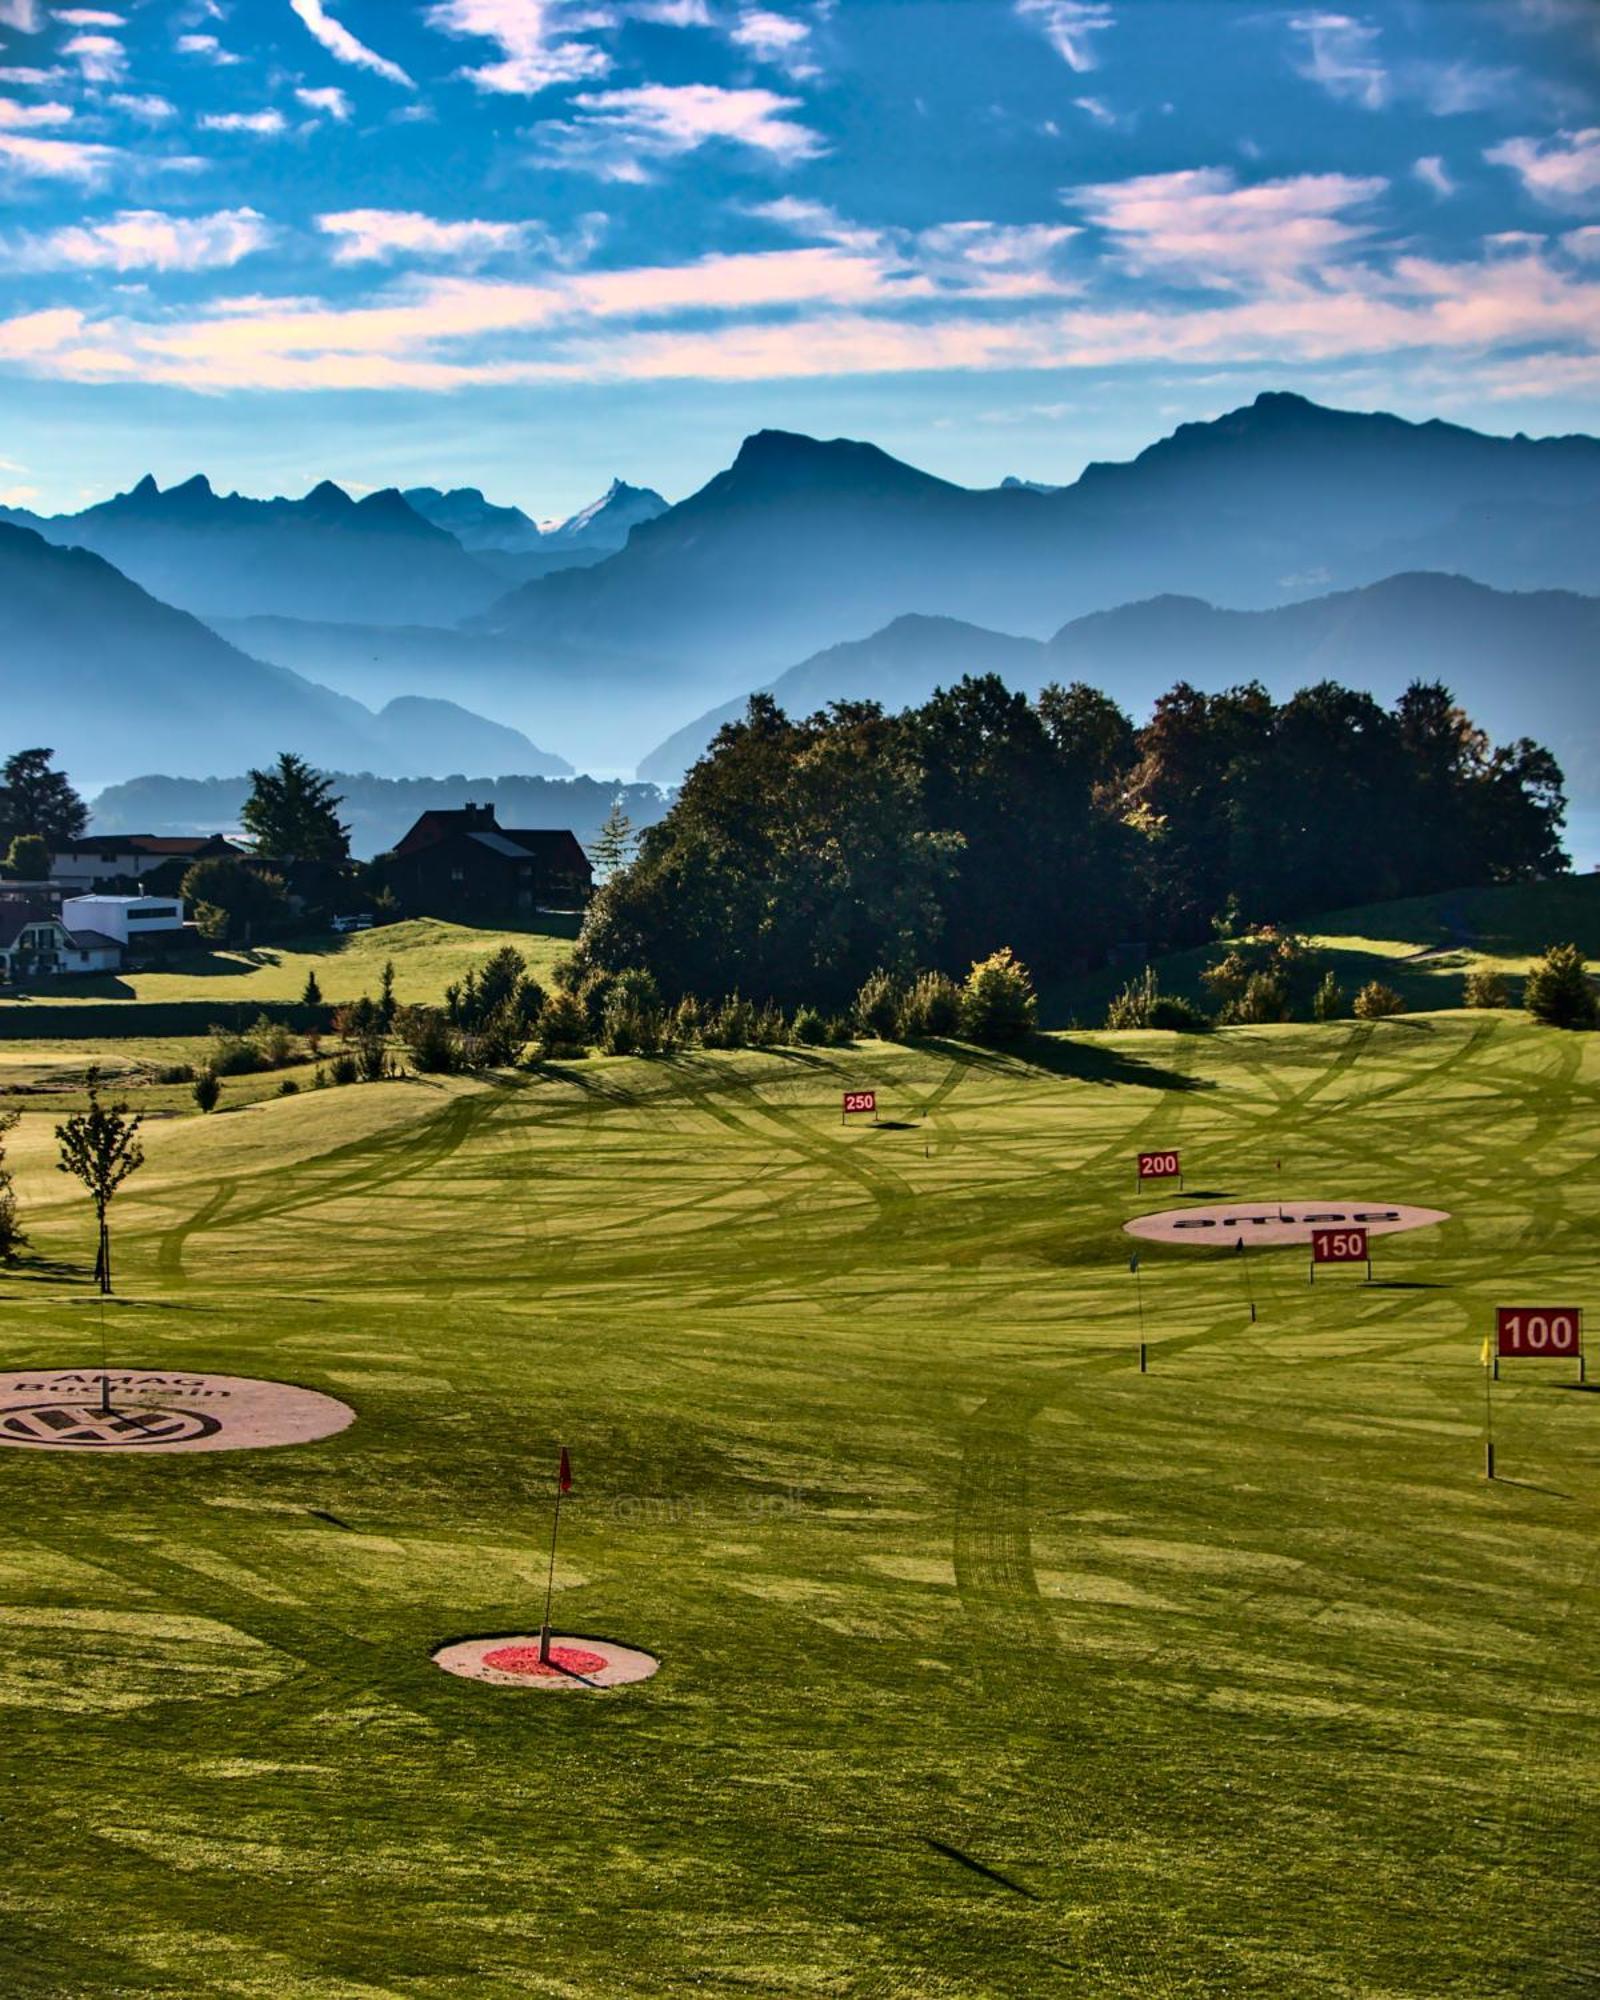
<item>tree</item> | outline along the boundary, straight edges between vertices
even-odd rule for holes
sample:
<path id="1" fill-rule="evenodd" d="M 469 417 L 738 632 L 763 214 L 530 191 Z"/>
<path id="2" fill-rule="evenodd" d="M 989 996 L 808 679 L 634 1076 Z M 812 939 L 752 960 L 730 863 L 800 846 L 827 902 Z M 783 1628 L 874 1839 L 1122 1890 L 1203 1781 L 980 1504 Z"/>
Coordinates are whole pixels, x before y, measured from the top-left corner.
<path id="1" fill-rule="evenodd" d="M 307 974 L 301 997 L 301 1004 L 307 1006 L 321 1006 L 323 998 L 322 992 L 314 969 L 310 969 Z"/>
<path id="2" fill-rule="evenodd" d="M 15 752 L 0 768 L 0 845 L 8 846 L 18 834 L 38 835 L 52 848 L 82 837 L 88 822 L 88 809 L 63 773 L 51 769 L 52 749 L 36 748 Z"/>
<path id="3" fill-rule="evenodd" d="M 1528 973 L 1524 985 L 1524 1004 L 1529 1013 L 1544 1024 L 1567 1029 L 1593 1029 L 1600 1024 L 1600 999 L 1588 974 L 1584 957 L 1574 944 L 1551 946 Z"/>
<path id="4" fill-rule="evenodd" d="M 287 918 L 288 904 L 282 879 L 234 858 L 218 856 L 198 861 L 184 874 L 180 894 L 193 907 L 196 923 L 208 942 L 250 944 L 258 933 Z"/>
<path id="5" fill-rule="evenodd" d="M 108 1214 L 112 1201 L 126 1179 L 144 1163 L 144 1152 L 137 1136 L 142 1120 L 138 1115 L 129 1117 L 126 1103 L 103 1104 L 98 1093 L 99 1071 L 92 1066 L 87 1075 L 89 1107 L 55 1128 L 61 1154 L 57 1169 L 79 1180 L 95 1205 L 98 1233 L 95 1275 L 101 1294 L 112 1293 Z"/>
<path id="6" fill-rule="evenodd" d="M 1369 1021 L 1397 1015 L 1405 1011 L 1404 1001 L 1397 991 L 1381 982 L 1375 980 L 1369 982 L 1358 991 L 1353 1002 L 1353 1013 L 1357 1019 Z"/>
<path id="7" fill-rule="evenodd" d="M 273 858 L 341 862 L 349 859 L 349 828 L 337 818 L 342 799 L 333 795 L 331 782 L 294 753 L 284 752 L 270 770 L 250 769 L 251 792 L 241 811 L 241 825 L 255 845 L 258 854 Z"/>
<path id="8" fill-rule="evenodd" d="M 981 1044 L 1003 1045 L 1023 1039 L 1034 1028 L 1037 1004 L 1028 970 L 1007 947 L 972 965 L 963 993 L 962 1024 L 967 1037 Z"/>
<path id="9" fill-rule="evenodd" d="M 7 871 L 14 877 L 26 881 L 36 881 L 45 877 L 49 871 L 50 857 L 48 844 L 38 833 L 17 834 L 12 840 L 6 860 Z"/>
<path id="10" fill-rule="evenodd" d="M 604 882 L 628 866 L 633 857 L 636 843 L 632 822 L 624 808 L 620 792 L 614 799 L 607 817 L 601 826 L 590 850 L 590 859 L 598 880 Z"/>
<path id="11" fill-rule="evenodd" d="M 16 1252 L 27 1240 L 19 1221 L 13 1178 L 6 1164 L 5 1139 L 18 1123 L 20 1114 L 14 1111 L 0 1114 L 0 1264 L 15 1263 Z"/>
<path id="12" fill-rule="evenodd" d="M 195 1104 L 201 1113 L 209 1113 L 213 1111 L 221 1096 L 221 1082 L 215 1071 L 207 1067 L 197 1076 L 192 1087 L 192 1093 Z"/>
<path id="13" fill-rule="evenodd" d="M 381 975 L 379 1006 L 380 1017 L 386 1030 L 392 1028 L 396 1012 L 395 985 L 395 969 L 392 959 L 385 961 Z"/>

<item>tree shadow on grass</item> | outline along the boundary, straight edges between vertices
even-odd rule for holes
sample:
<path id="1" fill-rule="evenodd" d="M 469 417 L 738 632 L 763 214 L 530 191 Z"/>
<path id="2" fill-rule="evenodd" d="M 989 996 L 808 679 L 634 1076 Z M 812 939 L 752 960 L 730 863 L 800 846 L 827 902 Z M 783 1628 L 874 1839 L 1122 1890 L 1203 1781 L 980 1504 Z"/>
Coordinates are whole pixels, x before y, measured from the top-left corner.
<path id="1" fill-rule="evenodd" d="M 1132 1057 L 1121 1050 L 1069 1039 L 1035 1036 L 1018 1045 L 1016 1049 L 1003 1051 L 937 1038 L 926 1039 L 917 1045 L 985 1073 L 1022 1079 L 1040 1072 L 1104 1086 L 1127 1085 L 1188 1093 L 1216 1089 L 1215 1082 Z"/>

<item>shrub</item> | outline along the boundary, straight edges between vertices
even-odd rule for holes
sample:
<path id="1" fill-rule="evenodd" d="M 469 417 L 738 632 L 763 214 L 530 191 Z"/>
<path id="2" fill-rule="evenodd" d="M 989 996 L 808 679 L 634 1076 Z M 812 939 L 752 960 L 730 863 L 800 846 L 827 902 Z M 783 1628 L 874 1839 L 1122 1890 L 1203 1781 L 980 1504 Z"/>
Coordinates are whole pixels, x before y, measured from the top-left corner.
<path id="1" fill-rule="evenodd" d="M 342 1052 L 333 1059 L 328 1073 L 332 1083 L 339 1086 L 354 1084 L 360 1080 L 361 1070 L 354 1056 L 346 1052 Z"/>
<path id="2" fill-rule="evenodd" d="M 314 1072 L 312 1086 L 314 1090 L 322 1090 L 328 1087 L 328 1076 L 323 1066 L 319 1063 Z"/>
<path id="3" fill-rule="evenodd" d="M 855 1024 L 862 1033 L 884 1040 L 895 1040 L 899 1034 L 902 1006 L 902 995 L 899 982 L 886 971 L 879 969 L 871 973 L 860 989 L 854 1002 L 853 1013 Z"/>
<path id="4" fill-rule="evenodd" d="M 180 1063 L 159 1068 L 155 1074 L 155 1079 L 159 1084 L 172 1085 L 191 1083 L 195 1080 L 196 1072 L 192 1064 Z"/>
<path id="5" fill-rule="evenodd" d="M 1289 994 L 1284 980 L 1274 971 L 1253 971 L 1247 978 L 1242 993 L 1228 1004 L 1220 1018 L 1226 1022 L 1249 1025 L 1284 1022 L 1290 1018 Z"/>
<path id="6" fill-rule="evenodd" d="M 415 1005 L 401 1009 L 397 1016 L 397 1030 L 415 1068 L 419 1073 L 450 1074 L 458 1067 L 460 1055 L 458 1039 L 441 1009 Z"/>
<path id="7" fill-rule="evenodd" d="M 1405 1011 L 1404 1001 L 1396 991 L 1381 982 L 1374 980 L 1362 987 L 1355 997 L 1352 1009 L 1357 1019 L 1373 1020 L 1396 1015 Z"/>
<path id="8" fill-rule="evenodd" d="M 758 1048 L 786 1046 L 790 1040 L 789 1027 L 781 1008 L 769 1002 L 756 1012 L 752 1022 L 750 1036 L 751 1045 Z"/>
<path id="9" fill-rule="evenodd" d="M 809 1006 L 802 1006 L 795 1014 L 792 1026 L 793 1041 L 798 1045 L 812 1047 L 823 1046 L 828 1040 L 828 1027 L 825 1018 L 815 1009 Z"/>
<path id="10" fill-rule="evenodd" d="M 1207 1033 L 1213 1026 L 1212 1017 L 1197 1004 L 1180 995 L 1166 994 L 1157 996 L 1151 1008 L 1149 1025 L 1153 1028 L 1183 1033 Z"/>
<path id="11" fill-rule="evenodd" d="M 1153 968 L 1146 965 L 1141 974 L 1126 984 L 1113 998 L 1108 1007 L 1105 1025 L 1108 1030 L 1125 1030 L 1144 1029 L 1152 1026 L 1151 1014 L 1160 997 L 1157 976 Z"/>
<path id="12" fill-rule="evenodd" d="M 826 1022 L 828 1045 L 834 1047 L 848 1047 L 853 1045 L 852 1025 L 847 1017 L 840 1015 L 831 1015 Z"/>
<path id="13" fill-rule="evenodd" d="M 588 1053 L 590 1034 L 586 1013 L 572 993 L 560 987 L 548 1000 L 539 1019 L 536 1042 L 540 1055 L 546 1059 L 583 1057 Z"/>
<path id="14" fill-rule="evenodd" d="M 703 1018 L 700 1002 L 692 995 L 684 995 L 669 1016 L 664 1036 L 664 1045 L 679 1048 L 698 1046 L 701 1039 Z"/>
<path id="15" fill-rule="evenodd" d="M 206 1067 L 218 1077 L 252 1074 L 263 1067 L 260 1051 L 251 1040 L 220 1026 L 214 1026 L 210 1031 L 212 1046 Z"/>
<path id="16" fill-rule="evenodd" d="M 279 1097 L 287 1097 L 299 1094 L 301 1087 L 297 1080 L 291 1077 L 286 1077 L 280 1083 L 278 1093 Z"/>
<path id="17" fill-rule="evenodd" d="M 972 967 L 962 993 L 962 1027 L 967 1036 L 980 1044 L 1003 1045 L 1021 1040 L 1034 1028 L 1038 1005 L 1027 969 L 1006 946 Z"/>
<path id="18" fill-rule="evenodd" d="M 1464 1003 L 1467 1008 L 1488 1009 L 1506 1008 L 1510 1003 L 1509 986 L 1504 975 L 1493 968 L 1479 967 L 1467 974 L 1464 986 Z"/>
<path id="19" fill-rule="evenodd" d="M 1345 1012 L 1345 996 L 1336 976 L 1330 968 L 1325 974 L 1316 991 L 1313 1001 L 1313 1017 L 1319 1022 L 1328 1022 L 1342 1018 Z"/>
<path id="20" fill-rule="evenodd" d="M 702 1028 L 702 1042 L 708 1049 L 740 1049 L 750 1045 L 755 1023 L 755 1011 L 751 1003 L 734 993 L 723 1001 L 707 1018 Z"/>
<path id="21" fill-rule="evenodd" d="M 17 1252 L 27 1241 L 20 1223 L 12 1176 L 5 1163 L 5 1139 L 19 1121 L 19 1112 L 0 1113 L 0 1264 L 13 1264 Z"/>
<path id="22" fill-rule="evenodd" d="M 213 1111 L 221 1096 L 221 1084 L 219 1076 L 215 1071 L 209 1069 L 202 1072 L 195 1078 L 192 1088 L 193 1099 L 200 1112 L 207 1113 Z"/>
<path id="23" fill-rule="evenodd" d="M 360 1079 L 369 1082 L 383 1080 L 389 1073 L 389 1059 L 387 1041 L 381 1033 L 364 1036 L 355 1046 L 355 1058 Z"/>
<path id="24" fill-rule="evenodd" d="M 1574 944 L 1549 947 L 1539 962 L 1528 973 L 1524 987 L 1524 1004 L 1531 1016 L 1547 1025 L 1570 1029 L 1594 1029 L 1600 1022 L 1600 999 L 1588 974 L 1584 957 Z"/>
<path id="25" fill-rule="evenodd" d="M 249 1037 L 258 1051 L 264 1066 L 273 1069 L 281 1068 L 295 1059 L 297 1052 L 295 1039 L 288 1027 L 262 1014 L 250 1031 Z"/>
<path id="26" fill-rule="evenodd" d="M 959 1033 L 961 1022 L 961 988 L 947 975 L 940 972 L 925 972 L 917 977 L 905 998 L 901 1012 L 900 1034 L 907 1037 L 945 1037 Z"/>

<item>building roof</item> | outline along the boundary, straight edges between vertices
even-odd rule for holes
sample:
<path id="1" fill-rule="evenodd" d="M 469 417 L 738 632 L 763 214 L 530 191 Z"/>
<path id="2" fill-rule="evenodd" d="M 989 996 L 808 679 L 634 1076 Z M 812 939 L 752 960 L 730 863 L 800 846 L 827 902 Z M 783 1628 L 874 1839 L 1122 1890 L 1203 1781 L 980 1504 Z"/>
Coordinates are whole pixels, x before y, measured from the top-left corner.
<path id="1" fill-rule="evenodd" d="M 100 949 L 111 949 L 120 952 L 123 948 L 119 940 L 90 929 L 77 929 L 66 932 L 73 947 L 81 950 Z"/>
<path id="2" fill-rule="evenodd" d="M 146 834 L 122 834 L 89 836 L 52 844 L 52 853 L 61 856 L 84 856 L 103 859 L 130 852 L 159 858 L 192 856 L 219 846 L 232 851 L 241 851 L 223 835 L 214 833 L 194 836 L 158 836 Z"/>
<path id="3" fill-rule="evenodd" d="M 468 832 L 467 838 L 501 856 L 523 861 L 531 859 L 529 850 L 513 838 L 498 830 L 490 831 L 473 830 Z"/>
<path id="4" fill-rule="evenodd" d="M 34 923 L 60 921 L 55 909 L 46 903 L 0 901 L 0 948 L 7 948 L 13 944 L 23 929 Z"/>

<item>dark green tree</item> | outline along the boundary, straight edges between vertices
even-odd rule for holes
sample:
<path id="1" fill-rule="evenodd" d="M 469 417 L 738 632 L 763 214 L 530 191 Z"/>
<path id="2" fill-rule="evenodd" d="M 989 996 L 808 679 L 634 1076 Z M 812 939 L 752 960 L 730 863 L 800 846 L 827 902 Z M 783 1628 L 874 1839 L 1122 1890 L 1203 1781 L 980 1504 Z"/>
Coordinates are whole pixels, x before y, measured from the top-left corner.
<path id="1" fill-rule="evenodd" d="M 1593 1029 L 1600 1024 L 1600 997 L 1590 976 L 1583 956 L 1574 944 L 1551 946 L 1526 975 L 1523 1000 L 1528 1012 L 1544 1024 L 1567 1029 Z"/>
<path id="2" fill-rule="evenodd" d="M 604 882 L 626 867 L 633 857 L 636 845 L 633 826 L 619 792 L 600 828 L 590 851 L 590 859 L 598 880 Z"/>
<path id="3" fill-rule="evenodd" d="M 38 835 L 52 848 L 82 836 L 88 823 L 88 809 L 65 775 L 51 768 L 52 749 L 36 748 L 15 752 L 0 768 L 0 848 L 7 848 L 17 835 Z"/>
<path id="4" fill-rule="evenodd" d="M 11 842 L 5 866 L 12 877 L 27 881 L 41 880 L 49 870 L 50 856 L 48 844 L 41 835 L 31 833 L 16 835 Z"/>
<path id="5" fill-rule="evenodd" d="M 204 937 L 210 942 L 250 944 L 287 919 L 288 905 L 282 878 L 234 858 L 216 855 L 195 863 L 185 874 L 180 888 Z"/>
<path id="6" fill-rule="evenodd" d="M 144 1163 L 144 1152 L 137 1136 L 142 1120 L 138 1115 L 129 1117 L 126 1103 L 103 1104 L 98 1094 L 99 1072 L 92 1066 L 87 1074 L 88 1108 L 55 1127 L 60 1153 L 57 1169 L 81 1181 L 94 1206 L 97 1222 L 96 1282 L 103 1295 L 113 1291 L 108 1215 L 112 1201 L 126 1179 Z"/>
<path id="7" fill-rule="evenodd" d="M 343 800 L 333 795 L 331 782 L 294 753 L 284 752 L 269 770 L 250 769 L 251 792 L 240 813 L 241 826 L 254 843 L 257 853 L 268 858 L 341 862 L 349 859 L 349 829 L 337 816 Z"/>
<path id="8" fill-rule="evenodd" d="M 20 1112 L 0 1112 L 0 1266 L 14 1263 L 18 1249 L 28 1241 L 20 1223 L 13 1177 L 6 1164 L 5 1143 L 7 1136 L 19 1122 Z"/>

